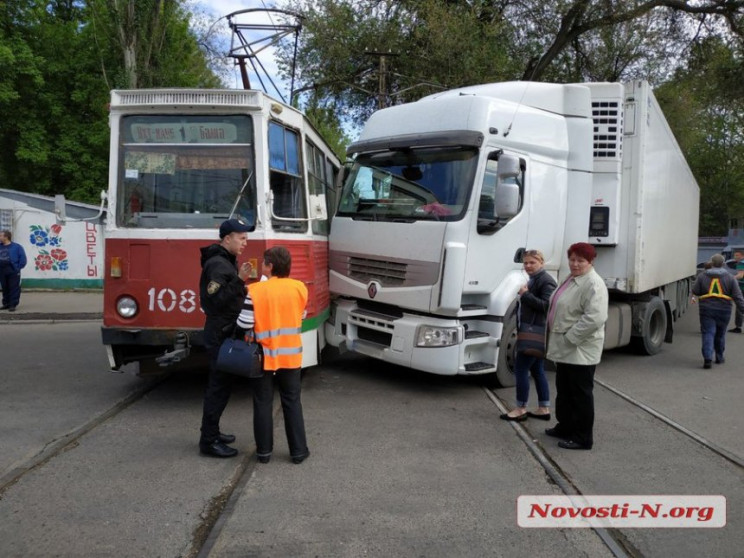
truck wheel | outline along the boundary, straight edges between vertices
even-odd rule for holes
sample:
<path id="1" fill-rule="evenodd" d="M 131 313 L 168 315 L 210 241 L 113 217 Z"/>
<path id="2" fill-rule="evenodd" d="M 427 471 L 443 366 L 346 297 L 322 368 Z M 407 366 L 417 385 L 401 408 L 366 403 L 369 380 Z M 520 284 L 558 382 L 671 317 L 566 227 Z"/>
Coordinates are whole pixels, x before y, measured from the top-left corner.
<path id="1" fill-rule="evenodd" d="M 505 322 L 500 344 L 497 363 L 496 378 L 501 387 L 513 387 L 516 383 L 514 372 L 515 351 L 517 336 L 517 327 L 516 314 L 512 313 L 510 317 Z"/>
<path id="2" fill-rule="evenodd" d="M 666 308 L 661 298 L 656 296 L 651 298 L 645 306 L 645 309 L 641 324 L 641 335 L 633 338 L 633 342 L 637 351 L 646 355 L 652 355 L 660 352 L 666 335 L 667 325 L 667 317 Z"/>

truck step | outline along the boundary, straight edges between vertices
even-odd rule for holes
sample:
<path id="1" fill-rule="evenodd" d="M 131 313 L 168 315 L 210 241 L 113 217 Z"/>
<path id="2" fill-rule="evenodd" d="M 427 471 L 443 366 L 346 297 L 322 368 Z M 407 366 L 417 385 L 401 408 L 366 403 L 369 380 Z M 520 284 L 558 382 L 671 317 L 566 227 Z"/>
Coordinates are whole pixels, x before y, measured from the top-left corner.
<path id="1" fill-rule="evenodd" d="M 465 333 L 465 340 L 472 339 L 486 337 L 490 337 L 488 332 L 473 330 L 467 330 Z"/>
<path id="2" fill-rule="evenodd" d="M 486 306 L 479 305 L 475 304 L 463 304 L 457 314 L 460 317 L 474 316 L 478 316 L 486 313 L 487 309 Z"/>
<path id="3" fill-rule="evenodd" d="M 483 362 L 466 363 L 464 367 L 467 372 L 475 372 L 482 371 L 490 369 L 494 371 L 496 370 L 495 365 L 489 363 Z"/>

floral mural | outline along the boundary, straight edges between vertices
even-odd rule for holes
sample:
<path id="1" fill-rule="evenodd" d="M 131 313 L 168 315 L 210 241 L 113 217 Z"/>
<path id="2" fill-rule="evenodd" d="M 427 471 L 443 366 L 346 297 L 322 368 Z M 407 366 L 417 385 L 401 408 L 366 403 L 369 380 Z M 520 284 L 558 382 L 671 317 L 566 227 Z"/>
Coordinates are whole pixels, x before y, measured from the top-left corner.
<path id="1" fill-rule="evenodd" d="M 30 243 L 34 246 L 39 248 L 38 254 L 34 259 L 35 265 L 35 269 L 39 271 L 65 271 L 69 269 L 68 253 L 63 249 L 58 248 L 62 243 L 62 226 L 58 224 L 54 224 L 50 227 L 46 227 L 39 225 L 30 225 Z M 47 246 L 55 248 L 46 249 Z"/>

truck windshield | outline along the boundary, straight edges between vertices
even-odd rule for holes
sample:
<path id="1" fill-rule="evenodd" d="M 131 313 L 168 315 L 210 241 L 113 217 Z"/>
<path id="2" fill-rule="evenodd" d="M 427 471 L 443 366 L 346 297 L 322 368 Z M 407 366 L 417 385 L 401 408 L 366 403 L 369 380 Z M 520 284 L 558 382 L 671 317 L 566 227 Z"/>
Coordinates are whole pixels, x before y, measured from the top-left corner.
<path id="1" fill-rule="evenodd" d="M 371 220 L 436 220 L 453 221 L 461 218 L 466 208 L 477 165 L 477 150 L 473 148 L 430 147 L 361 154 L 357 156 L 344 187 L 339 205 L 338 215 Z"/>
<path id="2" fill-rule="evenodd" d="M 116 221 L 119 226 L 141 228 L 213 228 L 229 216 L 235 205 L 234 215 L 255 223 L 256 197 L 252 119 L 248 116 L 170 116 L 154 115 L 149 116 L 126 116 L 121 118 L 119 142 L 119 164 Z"/>

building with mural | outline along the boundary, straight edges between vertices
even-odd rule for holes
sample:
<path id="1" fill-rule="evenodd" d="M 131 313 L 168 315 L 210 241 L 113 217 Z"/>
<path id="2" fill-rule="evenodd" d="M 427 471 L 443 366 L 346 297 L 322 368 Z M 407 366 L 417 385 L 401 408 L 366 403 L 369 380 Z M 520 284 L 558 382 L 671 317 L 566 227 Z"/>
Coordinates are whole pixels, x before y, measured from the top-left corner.
<path id="1" fill-rule="evenodd" d="M 105 211 L 101 215 L 97 206 L 70 201 L 66 202 L 66 223 L 57 224 L 53 197 L 8 190 L 0 189 L 0 229 L 12 231 L 13 241 L 23 246 L 28 262 L 21 274 L 23 288 L 68 289 L 103 288 L 103 240 Z"/>

